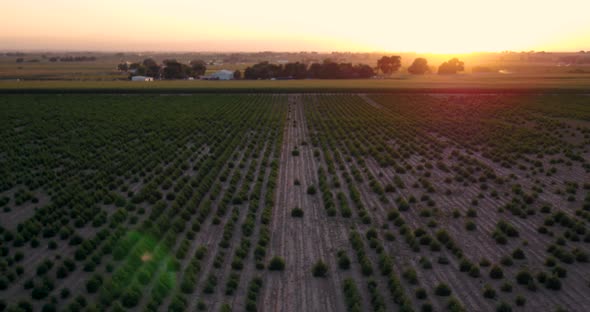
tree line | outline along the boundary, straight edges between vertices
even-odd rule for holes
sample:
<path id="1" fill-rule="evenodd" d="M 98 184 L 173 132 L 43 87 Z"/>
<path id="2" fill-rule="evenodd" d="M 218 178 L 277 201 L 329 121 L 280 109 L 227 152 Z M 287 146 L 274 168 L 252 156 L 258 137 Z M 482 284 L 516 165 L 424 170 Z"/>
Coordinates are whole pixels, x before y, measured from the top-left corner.
<path id="1" fill-rule="evenodd" d="M 255 64 L 246 68 L 243 74 L 243 78 L 251 80 L 266 79 L 364 79 L 372 77 L 379 73 L 386 75 L 390 75 L 399 71 L 401 67 L 401 56 L 384 56 L 377 61 L 377 66 L 374 68 L 366 64 L 338 63 L 328 59 L 320 63 L 307 64 L 299 62 L 292 62 L 284 64 L 274 64 L 266 61 Z M 194 60 L 187 64 L 181 63 L 174 59 L 165 60 L 159 65 L 152 57 L 139 62 L 118 64 L 117 69 L 121 71 L 130 72 L 134 75 L 148 76 L 158 79 L 186 79 L 190 77 L 198 77 L 204 75 L 207 70 L 205 60 Z M 454 74 L 464 70 L 464 63 L 455 58 L 441 64 L 438 69 L 438 74 Z M 408 73 L 418 75 L 430 73 L 431 69 L 426 58 L 416 58 L 408 69 Z M 241 72 L 236 71 L 233 78 L 238 79 L 242 78 Z"/>
<path id="2" fill-rule="evenodd" d="M 196 77 L 204 75 L 206 71 L 206 63 L 202 60 L 194 60 L 187 64 L 181 63 L 174 59 L 168 59 L 163 61 L 162 64 L 158 64 L 154 59 L 149 58 L 142 61 L 129 64 L 127 63 L 122 63 L 118 64 L 117 69 L 121 71 L 130 72 L 134 75 L 153 77 L 157 79 L 186 79 L 190 77 Z"/>
<path id="3" fill-rule="evenodd" d="M 401 56 L 384 56 L 377 61 L 377 69 L 382 73 L 388 75 L 395 73 L 401 68 Z M 438 74 L 455 74 L 464 70 L 464 63 L 457 58 L 453 58 L 448 61 L 441 64 L 438 68 Z M 408 73 L 419 75 L 425 74 L 431 72 L 427 59 L 423 58 L 416 58 L 408 69 Z"/>
<path id="4" fill-rule="evenodd" d="M 56 62 L 89 62 L 96 61 L 98 57 L 92 56 L 67 56 L 63 57 L 57 56 L 53 56 L 55 57 L 50 57 L 48 60 L 53 63 Z M 16 63 L 22 63 L 26 60 L 22 57 L 20 57 L 16 59 Z M 26 61 L 29 62 L 34 62 L 36 63 L 41 61 L 38 59 L 30 59 Z M 45 55 L 41 56 L 45 59 L 46 57 Z"/>
<path id="5" fill-rule="evenodd" d="M 265 61 L 246 68 L 244 74 L 244 79 L 270 79 L 274 78 L 295 79 L 304 79 L 308 78 L 323 79 L 342 79 L 365 78 L 369 78 L 375 75 L 375 71 L 370 66 L 365 64 L 337 63 L 330 60 L 326 60 L 321 63 L 313 63 L 310 65 L 298 62 L 292 63 L 287 63 L 283 65 L 270 63 Z"/>
<path id="6" fill-rule="evenodd" d="M 49 58 L 50 63 L 51 62 L 58 62 L 56 61 L 63 62 L 80 62 L 95 61 L 98 59 L 94 56 L 66 56 L 64 57 L 53 57 Z"/>
<path id="7" fill-rule="evenodd" d="M 339 63 L 334 62 L 328 59 L 320 63 L 313 63 L 309 65 L 299 62 L 282 64 L 273 64 L 266 61 L 258 63 L 245 69 L 244 74 L 244 79 L 350 79 L 369 78 L 375 76 L 378 72 L 388 76 L 400 70 L 401 66 L 401 56 L 384 56 L 378 60 L 375 68 L 365 64 Z M 438 69 L 438 74 L 455 74 L 464 70 L 464 63 L 456 58 L 450 60 L 441 64 Z M 431 69 L 426 58 L 416 58 L 408 69 L 408 73 L 419 75 L 430 73 Z"/>

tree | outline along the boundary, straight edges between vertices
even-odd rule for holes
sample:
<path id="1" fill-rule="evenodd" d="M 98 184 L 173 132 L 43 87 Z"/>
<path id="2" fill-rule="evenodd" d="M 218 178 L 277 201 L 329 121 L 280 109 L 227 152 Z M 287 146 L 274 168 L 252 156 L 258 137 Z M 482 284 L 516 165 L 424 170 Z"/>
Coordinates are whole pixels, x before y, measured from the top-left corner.
<path id="1" fill-rule="evenodd" d="M 235 70 L 237 71 L 234 71 L 233 78 L 236 80 L 240 80 L 242 78 L 242 74 L 239 70 Z"/>
<path id="2" fill-rule="evenodd" d="M 193 74 L 196 76 L 201 76 L 205 74 L 206 70 L 206 63 L 202 60 L 192 60 L 190 63 L 190 65 L 193 71 Z"/>
<path id="3" fill-rule="evenodd" d="M 425 73 L 430 71 L 427 61 L 425 58 L 416 58 L 408 69 L 409 74 L 421 75 L 425 74 Z"/>
<path id="4" fill-rule="evenodd" d="M 281 71 L 281 66 L 267 62 L 263 62 L 255 64 L 251 67 L 247 67 L 244 72 L 244 79 L 268 79 L 275 78 L 280 75 Z"/>
<path id="5" fill-rule="evenodd" d="M 375 75 L 374 69 L 370 66 L 365 64 L 358 64 L 353 67 L 355 78 L 369 78 Z"/>
<path id="6" fill-rule="evenodd" d="M 377 61 L 377 68 L 383 73 L 389 75 L 397 71 L 398 71 L 401 66 L 401 57 L 399 56 L 383 56 L 382 58 Z"/>
<path id="7" fill-rule="evenodd" d="M 151 77 L 159 77 L 161 68 L 154 59 L 148 58 L 143 61 L 142 64 L 145 69 L 144 75 Z M 143 73 L 140 73 L 140 69 L 139 67 L 136 73 L 136 74 L 140 75 Z"/>
<path id="8" fill-rule="evenodd" d="M 184 79 L 188 77 L 193 75 L 193 69 L 187 65 L 179 62 L 175 60 L 165 60 L 164 63 L 166 65 L 163 71 L 163 79 Z"/>
<path id="9" fill-rule="evenodd" d="M 438 73 L 441 74 L 456 74 L 457 72 L 464 71 L 464 62 L 461 61 L 456 58 L 455 58 L 443 63 L 439 66 Z"/>
<path id="10" fill-rule="evenodd" d="M 121 63 L 117 65 L 117 70 L 122 71 L 126 71 L 130 68 L 129 67 L 128 63 L 124 62 L 126 63 Z"/>
<path id="11" fill-rule="evenodd" d="M 144 59 L 142 63 L 144 66 L 149 67 L 154 66 L 158 66 L 157 62 L 154 59 L 150 58 L 146 58 L 148 59 Z"/>
<path id="12" fill-rule="evenodd" d="M 311 78 L 319 78 L 321 70 L 322 70 L 322 64 L 318 63 L 312 63 L 309 68 L 308 71 L 308 77 Z"/>
<path id="13" fill-rule="evenodd" d="M 325 59 L 321 65 L 321 69 L 319 73 L 319 77 L 317 78 L 327 79 L 334 78 L 338 77 L 340 71 L 340 67 L 338 63 L 336 63 L 329 59 Z"/>
<path id="14" fill-rule="evenodd" d="M 307 75 L 307 67 L 306 65 L 302 63 L 297 62 L 295 63 L 288 63 L 284 66 L 282 75 L 285 77 L 290 77 L 296 79 L 302 79 L 306 77 Z"/>

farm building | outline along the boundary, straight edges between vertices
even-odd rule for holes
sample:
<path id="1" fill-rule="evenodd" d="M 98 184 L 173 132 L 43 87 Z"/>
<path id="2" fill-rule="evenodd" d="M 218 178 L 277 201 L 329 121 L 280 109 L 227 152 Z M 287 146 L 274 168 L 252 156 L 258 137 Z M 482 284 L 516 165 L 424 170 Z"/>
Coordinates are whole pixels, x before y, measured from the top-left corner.
<path id="1" fill-rule="evenodd" d="M 230 70 L 227 70 L 223 69 L 225 70 L 220 70 L 216 72 L 206 76 L 202 77 L 202 79 L 209 80 L 230 80 L 234 79 L 234 72 Z"/>
<path id="2" fill-rule="evenodd" d="M 134 76 L 130 79 L 133 81 L 153 81 L 153 78 L 152 77 L 140 76 Z"/>

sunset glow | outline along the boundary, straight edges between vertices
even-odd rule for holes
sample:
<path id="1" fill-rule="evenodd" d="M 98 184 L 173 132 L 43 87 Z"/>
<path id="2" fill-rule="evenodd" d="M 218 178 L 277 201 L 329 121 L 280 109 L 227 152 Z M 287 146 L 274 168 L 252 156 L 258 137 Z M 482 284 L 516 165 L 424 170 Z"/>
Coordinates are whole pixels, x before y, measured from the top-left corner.
<path id="1" fill-rule="evenodd" d="M 3 15 L 0 21 L 0 49 L 51 49 L 188 51 L 258 51 L 263 50 L 286 51 L 314 50 L 321 51 L 409 51 L 439 53 L 459 53 L 480 51 L 526 50 L 571 51 L 590 49 L 590 2 L 585 0 L 541 1 L 523 0 L 473 1 L 465 0 L 437 1 L 433 0 L 401 1 L 368 0 L 363 2 L 323 1 L 274 1 L 266 0 L 209 2 L 186 0 L 161 1 L 151 0 L 116 0 L 88 1 L 58 0 L 54 1 L 24 0 L 18 1 L 8 0 L 2 6 Z"/>

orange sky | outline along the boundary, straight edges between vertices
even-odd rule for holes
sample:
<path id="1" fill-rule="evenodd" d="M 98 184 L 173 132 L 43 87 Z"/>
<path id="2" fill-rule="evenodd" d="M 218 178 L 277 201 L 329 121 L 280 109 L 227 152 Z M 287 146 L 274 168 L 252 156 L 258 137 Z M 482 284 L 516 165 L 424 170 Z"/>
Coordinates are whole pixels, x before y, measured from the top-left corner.
<path id="1" fill-rule="evenodd" d="M 281 0 L 224 0 L 213 1 L 185 0 L 104 0 L 97 1 L 67 0 L 3 0 L 0 22 L 0 49 L 98 50 L 207 51 L 258 51 L 262 50 L 285 51 L 409 51 L 439 53 L 460 53 L 481 51 L 526 50 L 573 51 L 590 50 L 590 0 L 585 0 L 449 0 L 445 1 L 435 0 L 366 0 L 362 1 L 308 0 L 289 1 Z"/>

